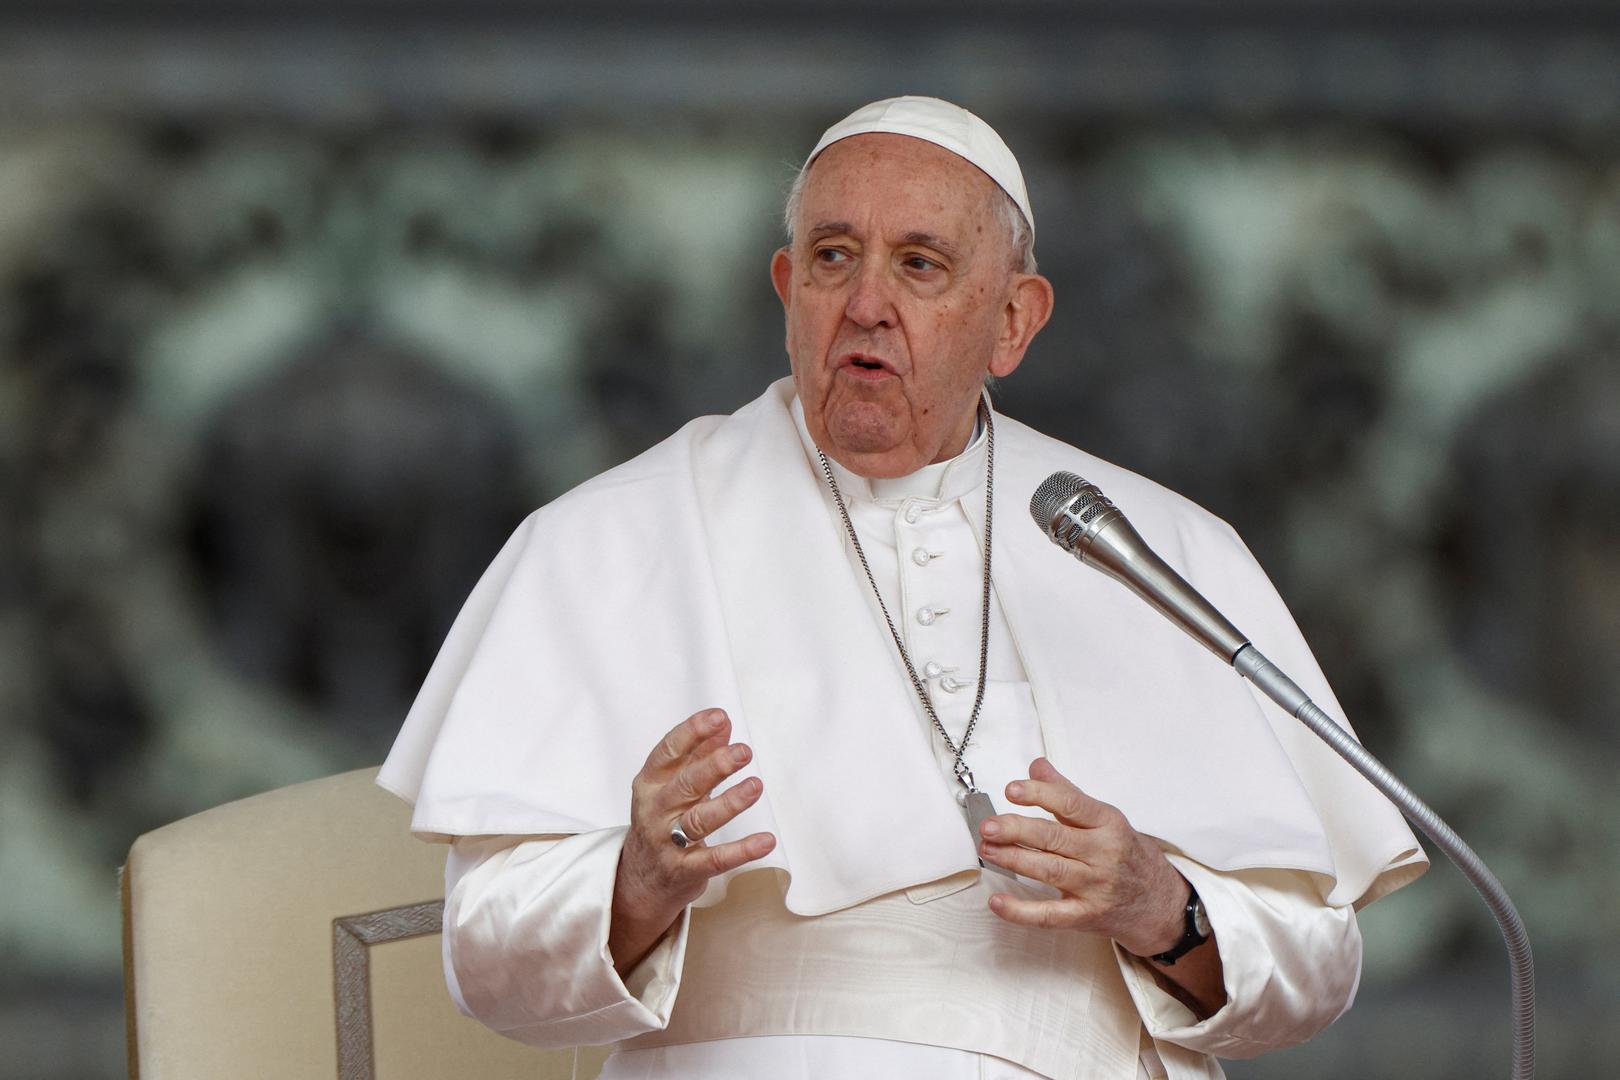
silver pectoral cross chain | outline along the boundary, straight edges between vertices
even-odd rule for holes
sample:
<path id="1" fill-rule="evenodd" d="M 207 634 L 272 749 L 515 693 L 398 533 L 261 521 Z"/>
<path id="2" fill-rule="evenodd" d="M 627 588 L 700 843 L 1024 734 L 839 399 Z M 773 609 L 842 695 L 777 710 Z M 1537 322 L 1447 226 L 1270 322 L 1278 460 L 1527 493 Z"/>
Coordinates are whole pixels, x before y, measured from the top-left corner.
<path id="1" fill-rule="evenodd" d="M 990 411 L 981 400 L 980 411 L 985 426 L 987 459 L 985 489 L 984 565 L 982 583 L 979 672 L 976 695 L 968 723 L 959 744 L 953 740 L 937 714 L 927 690 L 915 668 L 879 590 L 827 457 L 818 447 L 817 453 L 823 473 L 855 552 L 886 622 L 892 638 L 924 710 L 947 749 L 954 754 L 953 772 L 965 790 L 957 797 L 964 810 L 969 831 L 976 848 L 980 838 L 979 828 L 984 820 L 997 813 L 988 794 L 978 789 L 964 756 L 978 721 L 985 693 L 988 651 L 991 584 L 994 447 L 994 430 Z M 1011 876 L 1004 868 L 980 860 L 980 865 Z"/>

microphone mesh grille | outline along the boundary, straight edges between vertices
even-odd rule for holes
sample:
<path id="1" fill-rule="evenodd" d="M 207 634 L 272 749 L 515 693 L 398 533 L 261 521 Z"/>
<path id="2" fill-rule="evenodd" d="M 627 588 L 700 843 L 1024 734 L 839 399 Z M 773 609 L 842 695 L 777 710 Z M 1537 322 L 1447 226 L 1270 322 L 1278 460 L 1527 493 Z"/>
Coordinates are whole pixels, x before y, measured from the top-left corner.
<path id="1" fill-rule="evenodd" d="M 1078 518 L 1083 525 L 1088 525 L 1111 505 L 1107 499 L 1102 496 L 1099 490 L 1088 485 L 1086 490 L 1082 491 L 1078 501 L 1070 512 Z"/>
<path id="2" fill-rule="evenodd" d="M 1100 494 L 1094 486 L 1072 473 L 1061 471 L 1054 473 L 1039 485 L 1031 499 L 1030 512 L 1037 525 L 1049 536 L 1053 535 L 1054 520 L 1058 514 L 1073 499 L 1084 492 Z M 1089 503 L 1095 510 L 1096 506 L 1094 497 Z"/>

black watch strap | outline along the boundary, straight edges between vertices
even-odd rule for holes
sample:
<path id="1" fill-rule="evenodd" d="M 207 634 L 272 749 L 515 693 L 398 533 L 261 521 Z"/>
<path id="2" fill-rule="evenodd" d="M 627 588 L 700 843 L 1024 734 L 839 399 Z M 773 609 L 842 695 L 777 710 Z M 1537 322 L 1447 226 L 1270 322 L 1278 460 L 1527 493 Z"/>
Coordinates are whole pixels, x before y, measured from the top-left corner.
<path id="1" fill-rule="evenodd" d="M 1184 931 L 1182 936 L 1170 949 L 1149 958 L 1154 962 L 1170 967 L 1183 955 L 1207 941 L 1212 934 L 1202 902 L 1195 888 L 1190 887 L 1190 895 L 1184 910 Z"/>

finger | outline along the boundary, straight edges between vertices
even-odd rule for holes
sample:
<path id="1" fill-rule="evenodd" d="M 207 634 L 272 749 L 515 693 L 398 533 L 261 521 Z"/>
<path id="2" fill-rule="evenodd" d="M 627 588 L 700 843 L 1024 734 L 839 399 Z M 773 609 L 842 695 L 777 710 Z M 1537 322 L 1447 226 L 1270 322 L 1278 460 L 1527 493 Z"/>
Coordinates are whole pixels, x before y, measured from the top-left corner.
<path id="1" fill-rule="evenodd" d="M 1051 852 L 1023 847 L 982 842 L 978 848 L 982 857 L 1023 877 L 1051 885 L 1065 893 L 1078 893 L 1082 884 L 1085 868 L 1072 860 Z"/>
<path id="2" fill-rule="evenodd" d="M 1042 929 L 1091 929 L 1084 904 L 1070 897 L 1051 899 L 1032 899 L 1015 897 L 1004 893 L 997 893 L 990 898 L 989 905 L 992 912 L 1007 922 Z"/>
<path id="3" fill-rule="evenodd" d="M 1073 827 L 1049 820 L 1013 814 L 1004 814 L 985 819 L 980 828 L 980 837 L 995 844 L 1026 847 L 1048 851 L 1073 859 L 1081 859 L 1087 850 L 1082 833 Z"/>
<path id="4" fill-rule="evenodd" d="M 712 834 L 757 801 L 762 791 L 762 782 L 756 777 L 750 777 L 734 785 L 719 795 L 698 804 L 685 812 L 679 819 L 687 836 L 695 841 Z"/>
<path id="5" fill-rule="evenodd" d="M 1034 779 L 1050 782 L 1061 782 L 1073 784 L 1068 777 L 1059 771 L 1049 760 L 1042 756 L 1035 759 L 1031 762 L 1028 773 Z"/>
<path id="6" fill-rule="evenodd" d="M 1113 823 L 1118 814 L 1117 809 L 1084 793 L 1042 758 L 1037 758 L 1030 768 L 1030 779 L 1008 783 L 1006 790 L 1007 799 L 1015 804 L 1040 806 L 1064 823 L 1079 828 L 1094 828 Z"/>
<path id="7" fill-rule="evenodd" d="M 729 734 L 729 718 L 721 709 L 706 709 L 695 713 L 668 731 L 648 755 L 643 770 L 647 772 L 665 772 L 679 765 L 702 743 L 715 738 L 726 738 Z"/>
<path id="8" fill-rule="evenodd" d="M 687 762 L 670 782 L 662 787 L 654 799 L 663 812 L 682 810 L 704 800 L 721 781 L 746 765 L 751 758 L 751 749 L 744 744 L 733 744 L 718 748 L 701 758 Z"/>
<path id="9" fill-rule="evenodd" d="M 718 845 L 690 848 L 685 852 L 688 867 L 694 870 L 706 879 L 721 874 L 767 855 L 775 847 L 776 841 L 772 834 L 762 832 L 752 834 L 740 840 Z"/>
<path id="10" fill-rule="evenodd" d="M 681 764 L 701 759 L 716 750 L 729 744 L 730 740 L 730 728 L 727 724 L 722 730 L 701 740 L 689 750 Z"/>

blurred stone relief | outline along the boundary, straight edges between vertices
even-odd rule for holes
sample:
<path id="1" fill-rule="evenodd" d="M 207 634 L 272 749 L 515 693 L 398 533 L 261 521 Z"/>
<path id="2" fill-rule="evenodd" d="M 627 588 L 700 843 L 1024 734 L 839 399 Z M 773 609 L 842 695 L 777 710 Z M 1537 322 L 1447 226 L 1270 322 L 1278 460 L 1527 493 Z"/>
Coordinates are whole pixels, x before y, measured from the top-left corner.
<path id="1" fill-rule="evenodd" d="M 118 942 L 113 870 L 137 833 L 224 800 L 380 760 L 462 598 L 526 511 L 659 440 L 693 415 L 736 408 L 785 371 L 779 310 L 764 273 L 796 157 L 842 108 L 896 90 L 886 83 L 824 108 L 779 97 L 657 112 L 485 108 L 447 116 L 330 116 L 302 104 L 277 117 L 247 104 L 177 115 L 157 101 L 119 113 L 49 110 L 0 126 L 0 856 L 0 1077 L 117 1076 Z M 1473 842 L 1520 902 L 1544 973 L 1544 1075 L 1604 1075 L 1620 1046 L 1599 1005 L 1616 997 L 1620 841 L 1620 120 L 1613 111 L 1560 131 L 1477 114 L 1458 128 L 1351 109 L 1262 112 L 1054 107 L 1021 119 L 1013 97 L 965 84 L 933 87 L 1000 122 L 1025 164 L 1059 310 L 1023 368 L 997 390 L 1004 411 L 1180 490 L 1233 522 L 1278 582 L 1363 737 Z M 1339 1042 L 1232 1068 L 1231 1075 L 1476 1077 L 1506 1056 L 1465 1026 L 1506 1018 L 1506 979 L 1489 919 L 1447 866 L 1367 913 L 1367 984 Z"/>

